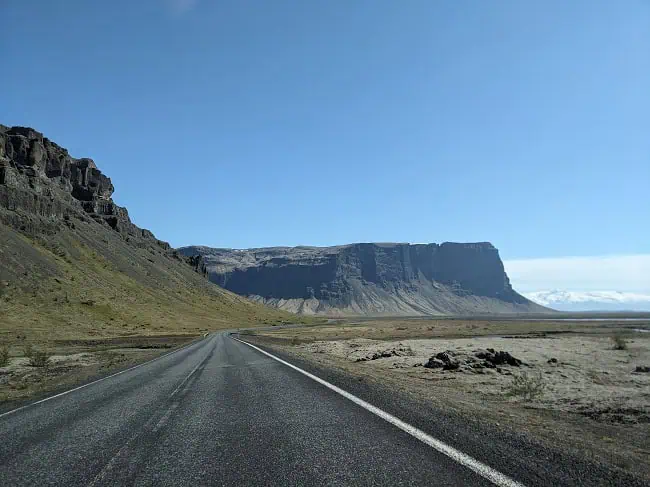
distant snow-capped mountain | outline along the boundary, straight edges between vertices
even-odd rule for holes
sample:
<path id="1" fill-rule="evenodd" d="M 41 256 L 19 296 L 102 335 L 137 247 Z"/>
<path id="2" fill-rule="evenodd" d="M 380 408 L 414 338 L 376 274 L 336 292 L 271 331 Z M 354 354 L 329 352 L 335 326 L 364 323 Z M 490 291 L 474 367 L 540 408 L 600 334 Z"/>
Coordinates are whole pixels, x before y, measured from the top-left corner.
<path id="1" fill-rule="evenodd" d="M 540 291 L 524 293 L 527 298 L 539 304 L 561 311 L 650 311 L 650 294 L 645 294 L 614 291 L 574 291 L 548 290 L 546 291 Z"/>

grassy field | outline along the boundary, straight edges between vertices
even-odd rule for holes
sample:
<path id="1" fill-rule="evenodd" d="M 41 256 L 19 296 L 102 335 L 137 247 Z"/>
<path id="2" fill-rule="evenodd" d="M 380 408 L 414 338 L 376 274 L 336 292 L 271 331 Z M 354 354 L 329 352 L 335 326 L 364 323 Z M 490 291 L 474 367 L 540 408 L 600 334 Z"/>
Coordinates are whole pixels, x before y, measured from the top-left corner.
<path id="1" fill-rule="evenodd" d="M 0 252 L 3 257 L 0 268 L 0 343 L 11 346 L 25 340 L 43 344 L 53 340 L 178 333 L 193 335 L 207 331 L 227 328 L 309 320 L 259 306 L 209 283 L 182 261 L 172 258 L 161 249 L 131 247 L 117 235 L 105 234 L 101 245 L 91 246 L 89 239 L 65 233 L 51 237 L 47 240 L 30 238 L 0 225 Z"/>
<path id="2" fill-rule="evenodd" d="M 2 334 L 5 342 L 11 342 L 19 336 L 40 341 L 81 338 L 158 334 L 179 332 L 191 334 L 241 325 L 267 324 L 292 320 L 290 315 L 255 306 L 239 297 L 227 292 L 203 292 L 188 286 L 171 286 L 149 287 L 115 268 L 108 260 L 86 248 L 80 247 L 74 262 L 50 256 L 57 260 L 58 276 L 43 277 L 32 283 L 29 292 L 19 288 L 5 289 L 2 299 Z M 39 249 L 46 255 L 47 250 Z"/>

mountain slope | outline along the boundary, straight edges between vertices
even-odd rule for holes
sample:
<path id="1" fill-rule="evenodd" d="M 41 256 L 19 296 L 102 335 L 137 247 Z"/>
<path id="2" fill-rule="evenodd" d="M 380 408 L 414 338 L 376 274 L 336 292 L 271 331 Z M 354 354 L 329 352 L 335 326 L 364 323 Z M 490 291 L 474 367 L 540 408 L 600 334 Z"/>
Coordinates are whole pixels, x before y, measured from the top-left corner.
<path id="1" fill-rule="evenodd" d="M 113 186 L 90 159 L 73 159 L 65 150 L 30 128 L 0 126 L 0 340 L 35 334 L 44 339 L 180 332 L 196 332 L 210 329 L 287 320 L 290 315 L 260 306 L 214 285 L 195 272 L 185 259 L 150 232 L 139 228 L 130 221 L 127 210 L 116 205 L 111 198 Z"/>
<path id="2" fill-rule="evenodd" d="M 266 305 L 302 314 L 351 315 L 406 315 L 540 312 L 551 311 L 530 301 L 512 289 L 497 250 L 489 243 L 460 244 L 456 243 L 410 245 L 401 243 L 362 243 L 332 247 L 285 247 L 239 250 L 202 247 L 186 247 L 178 250 L 184 255 L 197 258 L 202 271 L 208 275 L 210 280 L 234 292 Z"/>
<path id="3" fill-rule="evenodd" d="M 571 291 L 549 290 L 526 293 L 525 296 L 529 299 L 544 306 L 548 306 L 561 311 L 650 311 L 650 295 L 646 294 L 614 291 Z"/>

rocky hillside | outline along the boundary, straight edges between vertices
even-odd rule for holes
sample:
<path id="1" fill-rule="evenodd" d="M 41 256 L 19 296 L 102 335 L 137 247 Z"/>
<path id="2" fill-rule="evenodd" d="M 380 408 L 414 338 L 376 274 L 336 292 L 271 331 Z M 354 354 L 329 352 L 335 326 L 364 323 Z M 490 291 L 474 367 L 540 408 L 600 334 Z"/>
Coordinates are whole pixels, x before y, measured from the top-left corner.
<path id="1" fill-rule="evenodd" d="M 285 247 L 239 250 L 202 247 L 186 247 L 178 250 L 184 255 L 194 257 L 201 272 L 206 273 L 211 281 L 234 292 L 273 307 L 304 314 L 351 315 L 406 315 L 544 312 L 549 310 L 530 301 L 513 290 L 511 286 L 496 248 L 489 243 L 408 244 L 404 243 L 360 243 L 333 247 Z"/>
<path id="2" fill-rule="evenodd" d="M 37 334 L 42 337 L 80 337 L 126 335 L 141 333 L 195 332 L 235 324 L 277 321 L 287 319 L 289 315 L 260 306 L 216 286 L 195 272 L 183 257 L 148 231 L 132 223 L 126 210 L 112 201 L 113 187 L 110 179 L 102 173 L 91 159 L 71 157 L 68 152 L 32 128 L 0 126 L 0 341 L 24 334 Z"/>

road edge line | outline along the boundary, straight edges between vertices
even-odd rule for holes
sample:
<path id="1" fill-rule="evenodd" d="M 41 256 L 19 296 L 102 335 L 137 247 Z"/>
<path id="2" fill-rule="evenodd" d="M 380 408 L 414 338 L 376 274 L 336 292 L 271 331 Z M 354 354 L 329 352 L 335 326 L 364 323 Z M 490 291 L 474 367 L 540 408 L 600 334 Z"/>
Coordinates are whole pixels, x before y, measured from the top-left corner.
<path id="1" fill-rule="evenodd" d="M 92 385 L 117 376 L 144 366 L 156 361 L 172 355 L 192 346 L 210 337 L 211 335 L 206 336 L 197 341 L 194 341 L 176 350 L 164 354 L 142 363 L 96 380 L 82 385 L 42 399 L 17 408 L 0 414 L 0 419 L 20 411 L 56 398 L 63 396 Z"/>
<path id="2" fill-rule="evenodd" d="M 254 345 L 230 335 L 232 339 L 248 346 L 317 382 L 358 405 L 431 447 L 500 487 L 526 487 L 521 483 L 515 480 L 445 443 L 373 405 L 342 389 Z"/>

